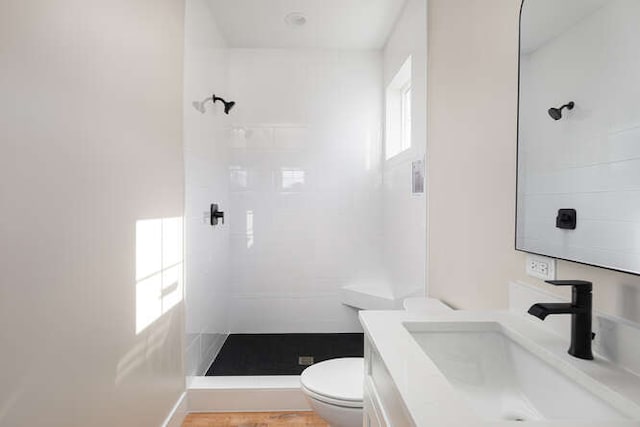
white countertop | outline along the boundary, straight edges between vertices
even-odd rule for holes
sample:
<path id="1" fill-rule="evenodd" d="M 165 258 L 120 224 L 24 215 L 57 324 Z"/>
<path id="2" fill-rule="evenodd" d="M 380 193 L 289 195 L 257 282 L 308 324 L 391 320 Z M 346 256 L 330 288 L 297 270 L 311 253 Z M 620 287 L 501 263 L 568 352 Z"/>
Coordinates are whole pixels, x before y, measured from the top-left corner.
<path id="1" fill-rule="evenodd" d="M 506 312 L 485 312 L 455 311 L 433 315 L 400 311 L 360 311 L 360 321 L 372 344 L 380 355 L 398 390 L 415 425 L 421 427 L 434 427 L 457 426 L 472 427 L 529 425 L 557 427 L 640 427 L 640 378 L 607 362 L 597 356 L 594 361 L 581 360 L 566 354 L 569 342 L 544 330 L 526 317 Z M 589 389 L 598 388 L 598 395 L 617 408 L 639 421 L 608 422 L 605 426 L 601 422 L 569 421 L 488 421 L 477 416 L 404 327 L 403 322 L 443 322 L 498 322 L 510 331 L 521 345 L 542 359 L 552 363 L 569 377 Z"/>

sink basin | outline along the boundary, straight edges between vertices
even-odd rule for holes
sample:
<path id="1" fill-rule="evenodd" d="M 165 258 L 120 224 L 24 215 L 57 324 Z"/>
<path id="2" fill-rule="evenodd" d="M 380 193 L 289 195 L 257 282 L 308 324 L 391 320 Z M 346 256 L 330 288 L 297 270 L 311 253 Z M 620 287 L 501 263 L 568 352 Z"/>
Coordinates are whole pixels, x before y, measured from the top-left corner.
<path id="1" fill-rule="evenodd" d="M 611 404 L 585 387 L 592 388 L 587 379 L 579 382 L 580 373 L 561 372 L 562 363 L 553 363 L 552 359 L 538 355 L 522 339 L 498 322 L 435 322 L 421 323 L 404 322 L 404 327 L 459 394 L 479 417 L 489 420 L 518 420 L 525 421 L 548 420 L 585 420 L 605 422 L 630 419 Z"/>

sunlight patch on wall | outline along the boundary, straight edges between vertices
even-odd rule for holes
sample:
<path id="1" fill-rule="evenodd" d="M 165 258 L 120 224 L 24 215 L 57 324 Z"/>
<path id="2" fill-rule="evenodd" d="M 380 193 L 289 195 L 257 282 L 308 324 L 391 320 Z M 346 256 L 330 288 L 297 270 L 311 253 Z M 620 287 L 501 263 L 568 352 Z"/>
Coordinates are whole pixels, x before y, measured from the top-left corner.
<path id="1" fill-rule="evenodd" d="M 136 335 L 141 332 L 176 305 L 183 299 L 183 221 L 181 217 L 142 220 L 136 221 Z"/>

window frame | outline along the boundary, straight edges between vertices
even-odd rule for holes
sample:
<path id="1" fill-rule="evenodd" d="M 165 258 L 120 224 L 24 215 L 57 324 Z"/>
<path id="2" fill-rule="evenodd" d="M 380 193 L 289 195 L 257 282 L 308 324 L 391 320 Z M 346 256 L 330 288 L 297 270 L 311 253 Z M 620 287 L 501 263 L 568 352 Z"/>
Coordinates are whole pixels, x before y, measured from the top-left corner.
<path id="1" fill-rule="evenodd" d="M 385 96 L 385 123 L 384 156 L 385 160 L 388 161 L 410 150 L 413 146 L 411 129 L 412 125 L 412 113 L 413 101 L 411 56 L 408 56 L 403 63 L 387 86 Z"/>

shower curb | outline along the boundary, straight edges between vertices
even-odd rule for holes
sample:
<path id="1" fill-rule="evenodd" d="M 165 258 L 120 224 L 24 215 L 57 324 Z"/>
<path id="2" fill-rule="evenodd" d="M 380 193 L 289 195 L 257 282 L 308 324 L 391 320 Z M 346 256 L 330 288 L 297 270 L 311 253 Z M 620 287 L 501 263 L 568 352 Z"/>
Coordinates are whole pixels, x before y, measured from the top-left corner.
<path id="1" fill-rule="evenodd" d="M 307 411 L 311 410 L 301 389 L 299 376 L 228 376 L 226 377 L 192 377 L 189 382 L 190 386 L 187 391 L 188 399 L 188 412 L 258 412 L 281 411 Z"/>

